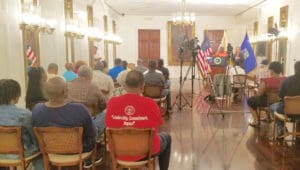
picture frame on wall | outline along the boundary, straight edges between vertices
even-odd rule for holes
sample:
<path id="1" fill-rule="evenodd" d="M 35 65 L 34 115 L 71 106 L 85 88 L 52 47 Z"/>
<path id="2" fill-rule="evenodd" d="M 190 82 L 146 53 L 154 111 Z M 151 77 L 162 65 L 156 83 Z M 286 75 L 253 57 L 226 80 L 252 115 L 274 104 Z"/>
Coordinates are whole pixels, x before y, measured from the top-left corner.
<path id="1" fill-rule="evenodd" d="M 168 31 L 168 64 L 171 65 L 180 65 L 181 59 L 183 60 L 183 65 L 189 65 L 192 59 L 192 52 L 189 48 L 189 41 L 193 39 L 195 36 L 195 24 L 189 25 L 178 24 L 174 24 L 174 23 L 170 21 L 167 23 Z M 181 55 L 179 48 L 183 50 Z"/>

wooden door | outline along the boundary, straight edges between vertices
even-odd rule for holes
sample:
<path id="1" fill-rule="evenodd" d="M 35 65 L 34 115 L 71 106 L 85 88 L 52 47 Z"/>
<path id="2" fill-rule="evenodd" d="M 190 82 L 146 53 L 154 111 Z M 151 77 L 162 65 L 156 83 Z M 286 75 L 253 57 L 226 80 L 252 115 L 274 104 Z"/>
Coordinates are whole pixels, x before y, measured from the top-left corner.
<path id="1" fill-rule="evenodd" d="M 144 66 L 147 66 L 149 61 L 149 60 L 153 59 L 156 60 L 160 58 L 160 30 L 151 30 L 139 29 L 138 32 L 138 41 L 139 53 L 138 58 L 143 60 L 144 64 Z"/>

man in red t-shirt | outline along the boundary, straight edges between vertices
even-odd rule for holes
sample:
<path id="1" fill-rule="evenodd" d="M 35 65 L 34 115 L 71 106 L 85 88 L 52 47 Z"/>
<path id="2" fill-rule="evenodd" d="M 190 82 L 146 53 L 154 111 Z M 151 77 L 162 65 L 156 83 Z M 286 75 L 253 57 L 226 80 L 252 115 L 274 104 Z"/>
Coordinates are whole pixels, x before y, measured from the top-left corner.
<path id="1" fill-rule="evenodd" d="M 127 93 L 121 96 L 111 98 L 108 103 L 107 108 L 105 121 L 107 127 L 114 128 L 130 127 L 137 128 L 154 128 L 155 130 L 153 141 L 153 145 L 152 152 L 153 155 L 158 155 L 159 159 L 159 164 L 160 170 L 167 170 L 169 165 L 170 154 L 171 148 L 171 138 L 169 134 L 165 132 L 158 133 L 159 126 L 163 123 L 158 106 L 152 99 L 141 96 L 143 90 L 144 84 L 144 78 L 143 74 L 135 70 L 128 72 L 125 82 L 125 88 Z M 118 158 L 118 159 L 128 161 L 136 161 L 143 160 L 146 156 L 142 156 L 136 157 L 127 156 Z"/>

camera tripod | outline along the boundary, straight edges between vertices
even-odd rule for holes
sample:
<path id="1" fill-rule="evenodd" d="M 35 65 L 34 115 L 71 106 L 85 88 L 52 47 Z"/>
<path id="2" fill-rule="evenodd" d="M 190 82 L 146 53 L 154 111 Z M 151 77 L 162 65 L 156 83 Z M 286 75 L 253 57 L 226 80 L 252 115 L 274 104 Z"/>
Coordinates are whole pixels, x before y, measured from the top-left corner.
<path id="1" fill-rule="evenodd" d="M 192 54 L 192 61 L 188 68 L 184 77 L 185 78 L 182 78 L 183 58 L 183 48 L 179 48 L 180 58 L 180 81 L 179 79 L 180 86 L 178 94 L 176 97 L 176 99 L 172 106 L 173 108 L 175 104 L 181 112 L 183 107 L 187 105 L 191 107 L 192 109 L 193 105 L 193 100 L 194 88 L 195 70 L 195 58 L 196 56 Z M 182 91 L 184 84 L 187 79 L 187 75 L 188 77 L 190 70 L 192 74 L 191 76 L 191 80 L 192 80 L 191 85 L 192 91 L 190 104 L 187 99 L 183 94 Z M 183 99 L 185 103 L 183 105 L 182 101 Z"/>

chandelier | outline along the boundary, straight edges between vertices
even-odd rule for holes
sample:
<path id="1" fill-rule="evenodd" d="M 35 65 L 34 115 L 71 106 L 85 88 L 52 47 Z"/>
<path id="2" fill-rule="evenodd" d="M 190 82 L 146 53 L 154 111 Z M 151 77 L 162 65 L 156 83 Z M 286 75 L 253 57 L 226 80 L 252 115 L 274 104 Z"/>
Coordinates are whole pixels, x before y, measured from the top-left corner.
<path id="1" fill-rule="evenodd" d="M 194 24 L 195 20 L 195 14 L 190 12 L 187 12 L 186 9 L 186 0 L 182 0 L 181 3 L 181 11 L 174 14 L 173 17 L 173 23 L 176 24 L 190 25 Z"/>

